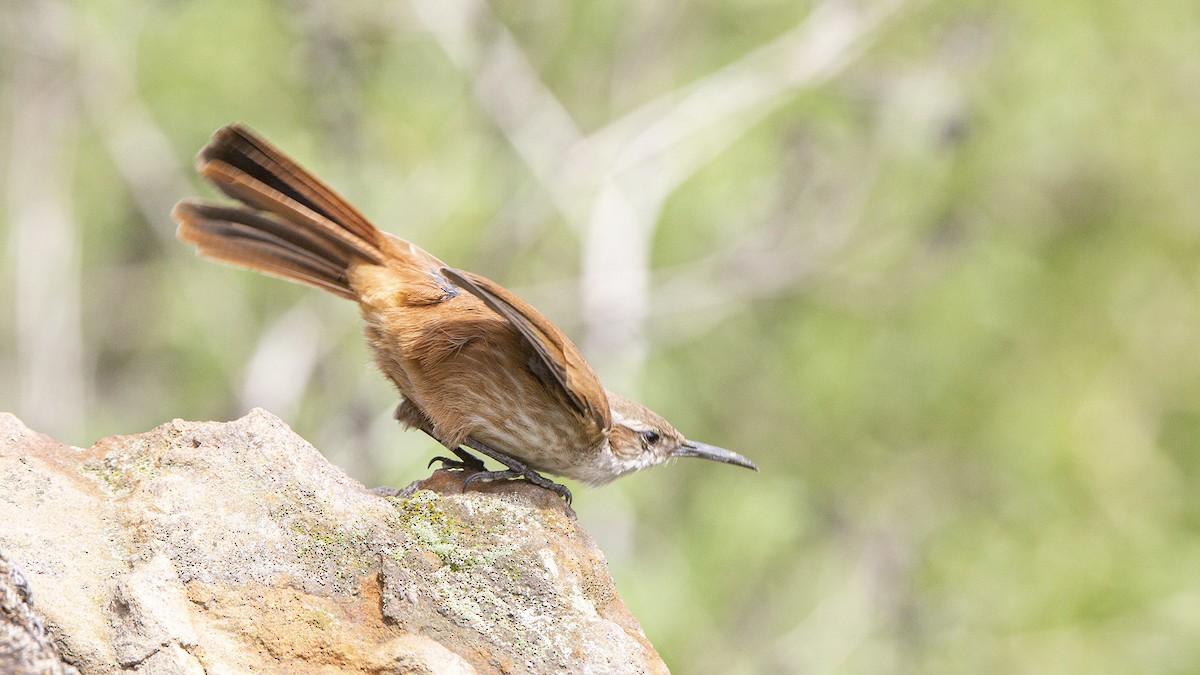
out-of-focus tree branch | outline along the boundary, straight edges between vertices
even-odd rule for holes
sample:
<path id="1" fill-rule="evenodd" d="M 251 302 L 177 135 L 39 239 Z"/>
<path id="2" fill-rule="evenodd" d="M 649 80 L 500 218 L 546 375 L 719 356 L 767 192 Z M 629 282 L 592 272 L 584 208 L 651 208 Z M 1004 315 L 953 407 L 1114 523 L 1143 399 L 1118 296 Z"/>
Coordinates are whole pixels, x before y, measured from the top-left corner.
<path id="1" fill-rule="evenodd" d="M 644 105 L 585 138 L 563 106 L 542 81 L 510 31 L 478 0 L 443 2 L 413 0 L 418 16 L 472 83 L 476 98 L 517 150 L 570 224 L 582 233 L 582 307 L 586 350 L 602 362 L 619 353 L 623 356 L 615 377 L 628 377 L 639 369 L 643 354 L 640 337 L 650 310 L 649 249 L 663 204 L 676 188 L 797 91 L 829 80 L 866 49 L 882 23 L 902 5 L 901 0 L 887 0 L 866 6 L 835 0 L 818 5 L 803 23 L 726 67 Z"/>
<path id="2" fill-rule="evenodd" d="M 413 0 L 412 4 L 419 18 L 453 62 L 469 79 L 478 102 L 509 141 L 568 221 L 575 222 L 582 216 L 581 205 L 587 201 L 574 189 L 572 177 L 564 174 L 569 154 L 584 139 L 581 131 L 554 94 L 545 86 L 514 35 L 494 16 L 482 0 Z"/>
<path id="3" fill-rule="evenodd" d="M 139 94 L 135 83 L 136 39 L 121 42 L 94 40 L 80 46 L 81 54 L 78 79 L 83 111 L 97 131 L 117 171 L 127 186 L 130 196 L 163 249 L 168 251 L 176 249 L 175 226 L 169 214 L 180 197 L 194 192 L 186 165 L 181 165 L 174 152 L 170 141 Z M 215 354 L 225 350 L 227 336 L 219 322 L 198 322 L 198 326 Z M 203 286 L 184 282 L 176 285 L 180 292 L 188 295 L 188 303 L 193 306 L 204 306 Z M 225 314 L 249 315 L 244 297 L 230 296 L 223 299 Z M 141 27 L 135 23 L 127 26 L 131 35 L 136 35 Z M 226 381 L 234 378 L 235 372 L 223 372 Z M 216 364 L 228 365 L 227 360 L 215 359 Z M 173 270 L 173 274 L 186 275 L 186 270 Z"/>
<path id="4" fill-rule="evenodd" d="M 33 0 L 9 5 L 10 17 L 20 34 L 37 38 L 25 41 L 23 50 L 9 50 L 10 57 L 17 60 L 5 94 L 12 112 L 8 154 L 7 212 L 11 226 L 10 256 L 16 299 L 15 324 L 20 405 L 25 419 L 33 427 L 71 438 L 83 430 L 85 400 L 90 387 L 84 360 L 81 313 L 81 269 L 80 242 L 72 207 L 71 185 L 74 139 L 78 129 L 78 114 L 72 69 L 75 47 L 67 4 L 50 0 Z"/>

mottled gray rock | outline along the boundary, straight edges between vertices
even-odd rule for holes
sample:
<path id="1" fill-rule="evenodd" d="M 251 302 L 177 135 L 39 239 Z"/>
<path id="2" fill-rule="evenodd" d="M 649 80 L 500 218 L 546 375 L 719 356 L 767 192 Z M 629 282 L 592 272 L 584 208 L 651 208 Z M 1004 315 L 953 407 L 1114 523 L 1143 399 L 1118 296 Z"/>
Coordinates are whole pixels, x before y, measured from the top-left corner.
<path id="1" fill-rule="evenodd" d="M 613 673 L 666 672 L 664 665 L 615 591 L 602 555 L 558 497 L 525 483 L 486 484 L 463 493 L 461 473 L 440 472 L 391 496 L 380 496 L 351 479 L 269 413 L 258 410 L 230 423 L 171 422 L 143 435 L 107 438 L 85 451 L 28 431 L 13 415 L 0 414 L 0 549 L 25 573 L 37 606 L 65 661 L 88 673 L 368 672 L 372 673 L 574 672 Z M 8 639 L 0 622 L 0 673 Z M 0 604 L 5 599 L 0 565 Z"/>
<path id="2" fill-rule="evenodd" d="M 32 592 L 23 573 L 0 550 L 0 673 L 11 674 L 78 674 L 77 670 L 63 662 L 33 608 Z"/>

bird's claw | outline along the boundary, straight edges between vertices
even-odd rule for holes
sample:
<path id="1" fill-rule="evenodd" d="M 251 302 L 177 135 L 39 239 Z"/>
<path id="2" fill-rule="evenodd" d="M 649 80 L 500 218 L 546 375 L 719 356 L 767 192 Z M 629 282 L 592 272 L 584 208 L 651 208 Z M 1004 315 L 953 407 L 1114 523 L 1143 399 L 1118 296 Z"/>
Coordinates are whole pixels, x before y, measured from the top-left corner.
<path id="1" fill-rule="evenodd" d="M 458 470 L 470 472 L 474 474 L 485 471 L 485 466 L 481 460 L 468 453 L 462 451 L 456 450 L 455 453 L 460 459 L 453 459 L 443 456 L 436 456 L 429 461 L 427 468 L 431 467 L 436 462 L 441 462 L 440 470 Z"/>
<path id="2" fill-rule="evenodd" d="M 469 473 L 463 484 L 464 491 L 472 484 L 478 481 L 492 482 L 496 480 L 521 479 L 532 484 L 554 492 L 566 501 L 567 505 L 571 506 L 573 497 L 569 489 L 544 477 L 518 460 L 487 445 L 469 438 L 462 442 L 468 447 L 506 466 L 506 470 L 496 471 L 487 471 L 483 461 L 462 448 L 443 441 L 431 432 L 427 432 L 450 449 L 461 461 L 442 456 L 435 457 L 430 461 L 429 466 L 440 460 L 443 469 L 461 470 Z"/>
<path id="3" fill-rule="evenodd" d="M 523 480 L 537 486 L 554 492 L 566 501 L 567 506 L 571 506 L 573 497 L 569 489 L 562 485 L 552 481 L 531 470 L 521 471 L 509 469 L 498 471 L 480 471 L 468 476 L 463 485 L 464 492 L 472 484 L 478 481 L 490 482 L 499 480 L 518 479 Z"/>

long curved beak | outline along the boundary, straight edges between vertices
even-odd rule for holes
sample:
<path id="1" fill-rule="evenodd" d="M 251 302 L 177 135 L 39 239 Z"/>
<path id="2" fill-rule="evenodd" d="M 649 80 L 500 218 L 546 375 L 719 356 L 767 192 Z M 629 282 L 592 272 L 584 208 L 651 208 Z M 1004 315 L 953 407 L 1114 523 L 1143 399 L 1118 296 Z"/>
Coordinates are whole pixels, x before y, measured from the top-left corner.
<path id="1" fill-rule="evenodd" d="M 672 457 L 696 457 L 744 467 L 758 472 L 758 466 L 745 457 L 732 451 L 715 446 L 693 441 L 685 441 L 672 453 Z"/>

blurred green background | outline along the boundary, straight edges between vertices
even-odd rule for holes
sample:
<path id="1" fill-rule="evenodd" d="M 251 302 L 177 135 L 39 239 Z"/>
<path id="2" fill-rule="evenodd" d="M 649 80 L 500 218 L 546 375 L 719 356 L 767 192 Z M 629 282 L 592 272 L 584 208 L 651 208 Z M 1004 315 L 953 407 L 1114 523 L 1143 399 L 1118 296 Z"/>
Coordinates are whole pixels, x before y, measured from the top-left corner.
<path id="1" fill-rule="evenodd" d="M 384 228 L 417 242 L 451 264 L 491 276 L 537 305 L 580 343 L 608 386 L 644 400 L 691 437 L 737 450 L 759 461 L 761 474 L 686 460 L 596 490 L 574 485 L 580 521 L 602 544 L 623 597 L 677 673 L 1086 672 L 1188 673 L 1200 669 L 1200 6 L 1191 0 L 1132 3 L 1104 0 L 742 2 L 413 0 L 409 2 L 11 1 L 0 14 L 0 251 L 0 405 L 39 430 L 84 447 L 104 435 L 140 432 L 173 418 L 232 419 L 256 405 L 270 409 L 366 484 L 402 485 L 424 476 L 434 443 L 391 422 L 395 395 L 369 364 L 354 306 L 329 295 L 202 261 L 174 239 L 168 212 L 178 198 L 203 193 L 190 159 L 219 125 L 245 121 L 327 179 Z"/>

